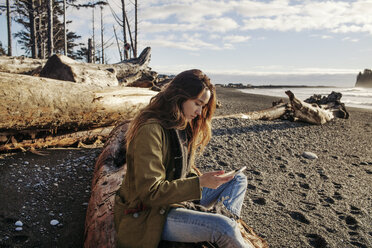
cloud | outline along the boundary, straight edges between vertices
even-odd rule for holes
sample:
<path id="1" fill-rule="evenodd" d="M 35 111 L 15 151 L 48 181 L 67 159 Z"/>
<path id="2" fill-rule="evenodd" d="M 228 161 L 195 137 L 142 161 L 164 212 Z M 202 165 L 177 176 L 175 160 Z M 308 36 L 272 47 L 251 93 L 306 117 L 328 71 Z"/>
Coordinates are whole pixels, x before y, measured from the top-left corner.
<path id="1" fill-rule="evenodd" d="M 145 21 L 141 23 L 141 30 L 143 30 L 143 32 L 149 33 L 153 33 L 172 32 L 182 32 L 193 31 L 199 28 L 197 26 L 196 24 L 172 23 L 164 23 L 154 24 L 150 22 L 146 21 Z"/>
<path id="2" fill-rule="evenodd" d="M 266 3 L 247 1 L 236 2 L 235 7 L 238 13 L 244 17 L 242 30 L 255 30 L 259 29 L 283 31 L 288 31 L 292 30 L 296 31 L 311 30 L 328 30 L 335 33 L 364 32 L 372 33 L 372 15 L 369 13 L 372 8 L 372 1 L 359 0 L 354 2 L 330 1 L 315 2 L 309 1 L 305 1 L 299 4 L 292 4 L 288 1 L 273 1 Z M 243 6 L 244 2 L 248 3 Z M 257 11 L 253 11 L 255 7 Z"/>
<path id="3" fill-rule="evenodd" d="M 197 33 L 192 35 L 184 34 L 182 36 L 172 35 L 165 36 L 163 35 L 156 36 L 156 37 L 150 40 L 144 41 L 145 46 L 148 45 L 154 47 L 158 47 L 175 48 L 185 50 L 194 51 L 198 51 L 202 49 L 219 50 L 223 49 L 223 48 L 215 44 L 207 42 L 202 40 L 200 34 Z"/>
<path id="4" fill-rule="evenodd" d="M 168 29 L 176 32 L 179 24 L 179 32 L 193 30 L 204 30 L 208 32 L 217 32 L 226 33 L 239 28 L 243 31 L 260 30 L 258 29 L 281 31 L 326 30 L 336 33 L 361 32 L 367 32 L 372 34 L 372 15 L 369 13 L 372 8 L 372 1 L 368 0 L 358 0 L 353 2 L 347 1 L 300 1 L 276 0 L 265 2 L 261 1 L 245 0 L 219 1 L 215 0 L 150 0 L 147 2 L 143 3 L 141 18 L 146 25 L 146 30 L 152 30 L 152 32 L 164 32 Z"/>
<path id="5" fill-rule="evenodd" d="M 328 35 L 321 35 L 317 34 L 313 34 L 309 36 L 317 38 L 319 38 L 327 40 L 328 39 L 332 39 L 335 37 Z"/>
<path id="6" fill-rule="evenodd" d="M 209 49 L 213 50 L 224 49 L 233 49 L 235 43 L 245 42 L 251 39 L 258 40 L 263 37 L 261 33 L 256 37 L 252 33 L 257 30 L 268 30 L 284 32 L 291 31 L 322 31 L 329 32 L 317 37 L 324 39 L 332 39 L 331 33 L 347 34 L 352 33 L 372 33 L 372 16 L 370 12 L 372 5 L 372 0 L 340 1 L 333 1 L 329 0 L 321 1 L 270 0 L 266 1 L 248 0 L 148 0 L 139 3 L 139 34 L 143 36 L 142 41 L 147 39 L 152 46 L 167 46 L 190 50 Z M 78 31 L 83 36 L 83 40 L 92 35 L 91 24 L 91 10 L 80 9 L 78 12 L 74 11 L 69 12 L 69 19 L 79 20 L 70 24 L 69 29 Z M 108 7 L 104 9 L 105 30 L 106 40 L 112 35 L 112 25 L 117 26 Z M 111 5 L 120 17 L 121 0 L 110 0 Z M 97 7 L 96 14 L 96 36 L 100 35 L 99 24 L 100 13 Z M 133 19 L 133 4 L 127 0 L 128 15 Z M 170 33 L 182 38 L 185 33 L 189 37 L 184 40 L 175 38 L 169 39 Z M 201 34 L 199 37 L 194 36 L 195 32 Z M 85 17 L 83 22 L 81 16 Z"/>
<path id="7" fill-rule="evenodd" d="M 238 26 L 238 25 L 233 19 L 224 17 L 226 18 L 216 18 L 204 21 L 201 26 L 201 29 L 205 30 L 209 30 L 211 32 L 225 32 L 236 29 Z"/>
<path id="8" fill-rule="evenodd" d="M 240 43 L 245 42 L 251 39 L 251 37 L 250 36 L 234 35 L 229 35 L 231 36 L 226 36 L 222 38 L 224 39 L 222 40 L 227 41 L 231 43 Z"/>
<path id="9" fill-rule="evenodd" d="M 346 37 L 342 39 L 343 41 L 358 42 L 359 40 L 359 39 L 348 37 Z"/>
<path id="10" fill-rule="evenodd" d="M 237 69 L 217 70 L 211 69 L 207 71 L 214 74 L 237 75 L 262 75 L 260 76 L 269 75 L 312 75 L 316 74 L 331 75 L 355 74 L 361 69 L 349 69 L 327 68 L 298 68 L 286 67 L 279 65 L 268 65 L 260 67 L 255 67 L 250 70 L 245 69 L 243 70 Z"/>
<path id="11" fill-rule="evenodd" d="M 154 20 L 164 20 L 173 17 L 180 22 L 184 22 L 193 23 L 202 21 L 208 18 L 220 17 L 232 8 L 227 3 L 222 1 L 206 0 L 202 1 L 198 0 L 168 1 L 162 1 L 160 0 L 158 1 L 145 2 L 143 6 L 143 11 L 142 18 L 147 21 Z"/>
<path id="12" fill-rule="evenodd" d="M 271 1 L 266 3 L 257 1 L 248 1 L 245 0 L 241 1 L 235 1 L 230 3 L 233 7 L 234 11 L 242 16 L 251 18 L 258 17 L 269 17 L 285 15 L 294 15 L 300 13 L 301 10 L 296 6 L 289 5 L 289 1 L 285 0 L 281 0 Z"/>

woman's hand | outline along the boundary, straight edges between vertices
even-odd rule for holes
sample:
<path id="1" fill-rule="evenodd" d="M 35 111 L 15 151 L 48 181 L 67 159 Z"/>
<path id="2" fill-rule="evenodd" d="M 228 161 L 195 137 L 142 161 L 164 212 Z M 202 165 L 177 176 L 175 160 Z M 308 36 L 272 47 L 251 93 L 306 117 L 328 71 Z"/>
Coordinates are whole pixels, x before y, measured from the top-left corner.
<path id="1" fill-rule="evenodd" d="M 225 177 L 221 177 L 217 176 L 220 175 L 224 174 L 224 171 L 213 171 L 211 172 L 207 172 L 200 176 L 199 178 L 200 186 L 209 188 L 214 189 L 218 188 L 221 185 L 233 179 L 234 178 L 234 174 L 233 176 Z"/>

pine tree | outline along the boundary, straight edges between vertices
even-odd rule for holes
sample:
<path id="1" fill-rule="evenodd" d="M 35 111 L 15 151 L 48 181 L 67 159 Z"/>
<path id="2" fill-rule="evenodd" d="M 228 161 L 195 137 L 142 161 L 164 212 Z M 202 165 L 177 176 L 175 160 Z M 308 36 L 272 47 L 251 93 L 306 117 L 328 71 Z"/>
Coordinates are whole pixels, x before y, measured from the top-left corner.
<path id="1" fill-rule="evenodd" d="M 15 37 L 18 38 L 17 42 L 21 45 L 26 54 L 36 58 L 45 58 L 47 53 L 47 43 L 46 43 L 48 35 L 47 6 L 44 0 L 15 0 L 14 3 L 16 7 L 16 14 L 15 21 L 23 26 L 23 29 L 15 34 Z M 54 0 L 53 3 L 53 34 L 54 53 L 62 53 L 64 49 L 64 38 L 63 25 L 58 17 L 63 15 L 63 6 L 61 5 L 61 1 Z M 68 54 L 71 58 L 75 56 L 74 47 L 81 45 L 75 42 L 81 37 L 75 33 L 67 30 L 67 42 Z M 73 3 L 75 0 L 70 0 L 69 3 Z M 72 21 L 67 21 L 68 25 Z"/>

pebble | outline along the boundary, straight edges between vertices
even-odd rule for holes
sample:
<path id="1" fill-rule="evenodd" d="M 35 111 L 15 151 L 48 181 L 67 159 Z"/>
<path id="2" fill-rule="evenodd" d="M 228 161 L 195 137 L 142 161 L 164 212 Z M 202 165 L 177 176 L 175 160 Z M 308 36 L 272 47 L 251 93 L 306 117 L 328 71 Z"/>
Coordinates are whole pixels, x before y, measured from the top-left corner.
<path id="1" fill-rule="evenodd" d="M 17 231 L 22 231 L 24 229 L 22 227 L 18 227 L 14 229 Z"/>
<path id="2" fill-rule="evenodd" d="M 305 152 L 301 155 L 305 158 L 310 159 L 318 159 L 318 157 L 315 153 L 309 152 Z"/>
<path id="3" fill-rule="evenodd" d="M 22 222 L 18 220 L 19 221 L 15 222 L 15 225 L 18 227 L 22 227 L 23 225 L 23 223 Z"/>
<path id="4" fill-rule="evenodd" d="M 52 220 L 51 219 L 50 224 L 54 226 L 59 224 L 59 221 L 57 220 Z"/>

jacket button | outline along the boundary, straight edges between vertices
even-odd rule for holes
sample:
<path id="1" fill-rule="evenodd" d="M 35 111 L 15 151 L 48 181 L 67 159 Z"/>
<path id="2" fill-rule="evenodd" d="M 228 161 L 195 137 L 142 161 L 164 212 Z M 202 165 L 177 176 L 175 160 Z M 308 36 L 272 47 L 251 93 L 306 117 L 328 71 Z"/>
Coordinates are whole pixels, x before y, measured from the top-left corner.
<path id="1" fill-rule="evenodd" d="M 165 209 L 162 209 L 158 212 L 162 215 L 165 214 Z"/>
<path id="2" fill-rule="evenodd" d="M 139 214 L 138 213 L 134 213 L 133 216 L 134 218 L 138 218 L 139 216 Z"/>

